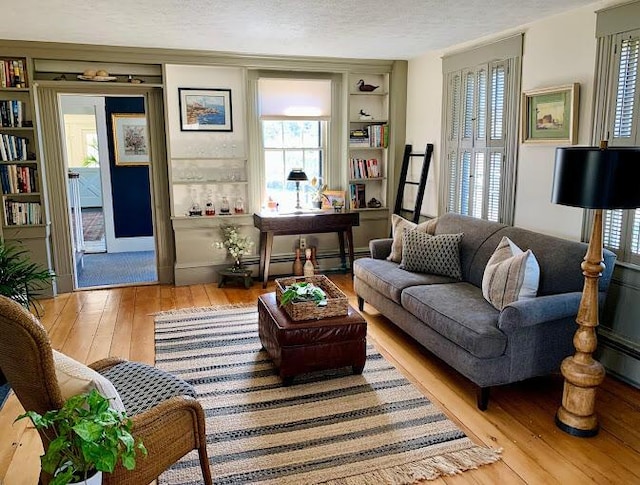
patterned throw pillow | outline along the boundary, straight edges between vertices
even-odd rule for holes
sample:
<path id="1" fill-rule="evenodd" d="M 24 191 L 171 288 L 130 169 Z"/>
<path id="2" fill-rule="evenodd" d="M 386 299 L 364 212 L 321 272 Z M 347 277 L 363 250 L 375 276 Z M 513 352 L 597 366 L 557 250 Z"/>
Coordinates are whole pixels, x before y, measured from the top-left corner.
<path id="1" fill-rule="evenodd" d="M 75 395 L 85 393 L 95 389 L 110 400 L 110 407 L 117 411 L 124 412 L 125 408 L 117 391 L 113 385 L 108 379 L 89 367 L 53 349 L 53 357 L 56 376 L 63 399 L 66 400 Z"/>
<path id="2" fill-rule="evenodd" d="M 459 247 L 463 234 L 441 234 L 434 236 L 415 230 L 405 231 L 403 239 L 403 251 L 402 262 L 399 267 L 408 271 L 426 273 L 447 276 L 460 280 L 462 276 Z"/>
<path id="3" fill-rule="evenodd" d="M 484 298 L 493 305 L 496 309 L 501 310 L 510 303 L 519 300 L 535 298 L 539 284 L 540 270 L 538 262 L 530 249 L 524 252 L 507 237 L 504 236 L 488 262 L 483 275 L 482 290 Z"/>
<path id="4" fill-rule="evenodd" d="M 403 218 L 400 215 L 392 214 L 392 231 L 393 241 L 390 254 L 387 258 L 387 260 L 400 263 L 402 259 L 403 235 L 405 229 L 410 230 L 416 229 L 418 231 L 433 235 L 435 232 L 437 222 L 437 218 L 434 218 L 419 224 L 416 224 Z"/>

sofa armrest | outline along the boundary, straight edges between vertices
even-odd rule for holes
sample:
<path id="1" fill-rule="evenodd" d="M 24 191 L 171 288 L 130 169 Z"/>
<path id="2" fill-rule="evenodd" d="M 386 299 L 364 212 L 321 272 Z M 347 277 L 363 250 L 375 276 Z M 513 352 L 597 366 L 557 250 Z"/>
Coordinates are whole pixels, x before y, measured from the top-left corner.
<path id="1" fill-rule="evenodd" d="M 389 256 L 391 252 L 391 248 L 393 240 L 392 238 L 387 238 L 383 239 L 376 239 L 370 240 L 369 245 L 370 252 L 373 259 L 385 259 Z"/>
<path id="2" fill-rule="evenodd" d="M 533 326 L 542 323 L 570 317 L 577 316 L 579 306 L 582 294 L 581 292 L 573 292 L 560 294 L 537 297 L 532 299 L 522 300 L 511 303 L 504 307 L 499 316 L 498 323 L 498 328 L 508 333 L 520 327 Z"/>

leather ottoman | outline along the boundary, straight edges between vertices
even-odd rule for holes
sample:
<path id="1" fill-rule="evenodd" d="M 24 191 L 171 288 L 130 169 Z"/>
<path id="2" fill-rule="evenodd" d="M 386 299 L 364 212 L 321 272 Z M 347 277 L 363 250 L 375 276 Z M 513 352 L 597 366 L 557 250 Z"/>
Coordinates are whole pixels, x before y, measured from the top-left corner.
<path id="1" fill-rule="evenodd" d="M 283 308 L 279 307 L 274 292 L 259 296 L 258 301 L 259 325 L 259 336 L 262 345 L 274 362 L 285 385 L 291 384 L 294 376 L 313 371 L 331 369 L 350 366 L 355 374 L 362 373 L 366 359 L 366 321 L 356 310 L 349 306 L 347 315 L 314 320 L 293 321 Z"/>

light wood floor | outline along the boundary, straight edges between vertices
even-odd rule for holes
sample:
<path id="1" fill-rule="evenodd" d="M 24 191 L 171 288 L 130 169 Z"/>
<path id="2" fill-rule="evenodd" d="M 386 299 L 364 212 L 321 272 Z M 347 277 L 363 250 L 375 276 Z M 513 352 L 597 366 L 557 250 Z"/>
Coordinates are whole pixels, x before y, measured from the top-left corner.
<path id="1" fill-rule="evenodd" d="M 380 351 L 455 421 L 477 442 L 503 450 L 501 462 L 455 476 L 434 480 L 434 484 L 585 484 L 640 484 L 640 391 L 608 376 L 598 393 L 597 407 L 602 429 L 597 437 L 586 439 L 572 437 L 555 428 L 553 417 L 561 399 L 562 381 L 558 375 L 493 389 L 488 411 L 480 413 L 475 404 L 475 390 L 471 383 L 407 338 L 369 305 L 365 305 L 364 316 L 369 324 L 369 335 Z M 154 364 L 154 342 L 153 313 L 174 308 L 253 302 L 263 290 L 257 283 L 249 290 L 234 288 L 219 289 L 212 284 L 185 287 L 153 286 L 121 288 L 65 294 L 44 302 L 46 312 L 41 320 L 50 333 L 53 347 L 81 361 L 90 362 L 111 355 Z M 24 420 L 13 424 L 15 417 L 23 411 L 13 394 L 0 412 L 0 485 L 37 484 L 41 447 L 37 433 Z M 349 296 L 352 306 L 356 306 L 350 276 L 339 275 L 331 277 Z M 271 283 L 266 291 L 274 291 Z"/>

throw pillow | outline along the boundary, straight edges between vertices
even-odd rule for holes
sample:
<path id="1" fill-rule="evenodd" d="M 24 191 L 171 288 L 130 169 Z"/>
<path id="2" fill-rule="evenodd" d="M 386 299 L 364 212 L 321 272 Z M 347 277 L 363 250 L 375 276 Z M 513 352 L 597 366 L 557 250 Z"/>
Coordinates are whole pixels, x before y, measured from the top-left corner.
<path id="1" fill-rule="evenodd" d="M 403 251 L 402 261 L 399 267 L 408 271 L 427 273 L 446 276 L 460 280 L 462 276 L 459 246 L 464 233 L 454 234 L 441 234 L 434 236 L 415 230 L 405 232 L 403 240 Z"/>
<path id="2" fill-rule="evenodd" d="M 483 275 L 482 290 L 484 298 L 493 305 L 496 309 L 501 310 L 510 303 L 519 300 L 535 298 L 538 290 L 540 270 L 537 260 L 531 250 L 523 251 L 505 235 L 499 244 L 488 262 Z"/>
<path id="3" fill-rule="evenodd" d="M 111 407 L 117 411 L 124 412 L 125 408 L 117 391 L 111 382 L 99 373 L 85 365 L 53 349 L 53 355 L 56 375 L 63 399 L 66 400 L 75 395 L 85 393 L 95 388 L 99 392 L 105 397 L 110 399 Z"/>
<path id="4" fill-rule="evenodd" d="M 393 240 L 390 254 L 387 258 L 387 260 L 400 263 L 402 259 L 403 235 L 405 229 L 408 230 L 416 230 L 433 235 L 435 232 L 437 222 L 437 218 L 434 218 L 419 224 L 414 223 L 405 219 L 398 215 L 392 213 L 392 234 Z"/>

